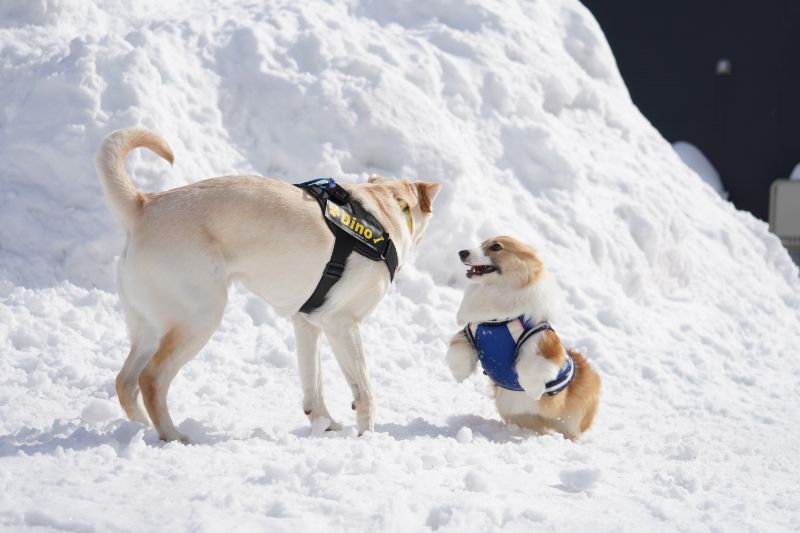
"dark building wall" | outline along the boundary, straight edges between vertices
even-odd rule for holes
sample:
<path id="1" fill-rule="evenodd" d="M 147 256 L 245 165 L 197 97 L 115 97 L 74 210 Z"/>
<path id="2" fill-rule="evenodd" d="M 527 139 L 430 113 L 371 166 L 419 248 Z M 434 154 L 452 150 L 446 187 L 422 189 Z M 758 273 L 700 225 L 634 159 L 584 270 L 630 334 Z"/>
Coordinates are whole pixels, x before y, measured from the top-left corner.
<path id="1" fill-rule="evenodd" d="M 685 140 L 699 147 L 718 170 L 734 204 L 766 221 L 770 183 L 775 179 L 788 177 L 796 163 L 800 163 L 800 0 L 733 1 L 673 0 L 662 2 L 635 0 L 583 0 L 603 28 L 635 104 L 669 141 Z M 721 58 L 730 61 L 730 74 L 716 73 Z"/>

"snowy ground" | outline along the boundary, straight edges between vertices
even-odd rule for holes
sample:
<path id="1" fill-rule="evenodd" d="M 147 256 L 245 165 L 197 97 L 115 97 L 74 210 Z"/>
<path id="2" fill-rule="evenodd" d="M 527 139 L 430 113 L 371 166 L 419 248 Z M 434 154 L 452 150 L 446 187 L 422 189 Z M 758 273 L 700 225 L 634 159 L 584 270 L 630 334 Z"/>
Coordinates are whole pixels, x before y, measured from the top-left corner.
<path id="1" fill-rule="evenodd" d="M 0 9 L 0 530 L 339 531 L 535 531 L 791 531 L 799 529 L 800 363 L 800 284 L 797 269 L 763 223 L 735 209 L 690 171 L 632 104 L 602 33 L 589 13 L 575 0 L 473 2 L 469 1 L 204 2 L 5 0 Z M 125 237 L 105 207 L 92 159 L 100 139 L 113 129 L 138 123 L 160 132 L 177 153 L 175 169 L 147 153 L 132 153 L 128 167 L 141 190 L 160 190 L 220 174 L 254 172 L 297 182 L 319 175 L 359 181 L 373 173 L 445 183 L 424 245 L 365 327 L 370 368 L 378 398 L 377 432 L 356 438 L 348 390 L 327 348 L 324 353 L 328 402 L 346 429 L 320 435 L 303 416 L 289 325 L 256 298 L 235 286 L 224 322 L 205 350 L 179 374 L 169 398 L 173 416 L 197 445 L 162 444 L 151 429 L 125 421 L 115 398 L 114 378 L 129 347 L 114 286 L 114 263 Z M 569 343 L 585 351 L 602 376 L 604 390 L 596 426 L 582 442 L 535 435 L 499 422 L 481 375 L 457 386 L 445 367 L 444 354 L 465 280 L 455 252 L 497 233 L 513 234 L 537 247 L 560 282 L 567 310 L 555 327 Z"/>

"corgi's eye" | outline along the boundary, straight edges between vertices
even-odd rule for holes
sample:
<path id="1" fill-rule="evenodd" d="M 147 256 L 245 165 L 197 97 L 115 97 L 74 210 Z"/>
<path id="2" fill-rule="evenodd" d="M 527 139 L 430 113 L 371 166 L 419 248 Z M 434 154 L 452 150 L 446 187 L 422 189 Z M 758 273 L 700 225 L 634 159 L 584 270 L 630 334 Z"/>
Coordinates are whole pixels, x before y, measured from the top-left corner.
<path id="1" fill-rule="evenodd" d="M 496 252 L 501 250 L 503 249 L 502 247 L 499 243 L 495 243 L 489 247 L 489 250 L 492 251 Z"/>

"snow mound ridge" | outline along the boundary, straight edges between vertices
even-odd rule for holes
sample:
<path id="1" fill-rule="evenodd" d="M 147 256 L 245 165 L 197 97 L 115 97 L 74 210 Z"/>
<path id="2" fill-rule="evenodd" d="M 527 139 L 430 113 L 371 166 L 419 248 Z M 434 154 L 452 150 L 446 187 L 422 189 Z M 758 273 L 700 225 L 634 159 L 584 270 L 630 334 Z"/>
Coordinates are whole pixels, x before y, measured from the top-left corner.
<path id="1" fill-rule="evenodd" d="M 797 269 L 764 223 L 734 209 L 693 173 L 633 106 L 599 26 L 576 0 L 478 2 L 473 0 L 288 2 L 281 0 L 174 3 L 56 0 L 8 1 L 0 6 L 0 408 L 0 528 L 217 529 L 232 523 L 254 530 L 368 529 L 373 530 L 616 529 L 798 529 L 797 465 L 791 443 L 798 441 L 800 294 Z M 129 348 L 114 284 L 114 259 L 122 249 L 125 234 L 108 210 L 92 163 L 100 141 L 109 131 L 136 124 L 159 132 L 175 152 L 175 168 L 140 150 L 128 156 L 128 171 L 139 190 L 162 190 L 217 175 L 252 172 L 296 182 L 320 175 L 361 182 L 374 173 L 445 184 L 423 244 L 363 332 L 378 402 L 377 432 L 356 440 L 349 415 L 350 395 L 327 348 L 322 354 L 329 404 L 347 427 L 339 433 L 316 432 L 302 416 L 290 326 L 257 298 L 234 287 L 224 322 L 203 352 L 183 370 L 171 392 L 170 405 L 198 446 L 161 445 L 151 429 L 119 419 L 113 380 Z M 538 437 L 498 421 L 482 375 L 456 386 L 442 361 L 465 279 L 456 251 L 495 234 L 510 234 L 536 246 L 563 290 L 565 314 L 554 326 L 569 345 L 584 351 L 602 375 L 604 390 L 598 419 L 586 442 L 574 443 L 552 435 Z M 146 470 L 148 479 L 182 501 L 139 489 Z M 101 511 L 114 504 L 125 527 Z"/>

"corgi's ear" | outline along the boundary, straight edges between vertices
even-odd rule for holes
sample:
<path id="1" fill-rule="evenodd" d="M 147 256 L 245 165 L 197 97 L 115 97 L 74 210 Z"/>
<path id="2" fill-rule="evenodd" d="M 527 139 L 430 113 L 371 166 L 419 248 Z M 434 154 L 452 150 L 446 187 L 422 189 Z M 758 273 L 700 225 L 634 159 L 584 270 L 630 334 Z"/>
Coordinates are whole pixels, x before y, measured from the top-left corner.
<path id="1" fill-rule="evenodd" d="M 418 193 L 420 209 L 425 213 L 432 213 L 432 204 L 435 198 L 441 189 L 441 184 L 429 182 L 416 182 L 417 192 Z"/>
<path id="2" fill-rule="evenodd" d="M 379 183 L 390 182 L 394 181 L 394 180 L 381 176 L 370 176 L 368 179 L 368 183 Z"/>

